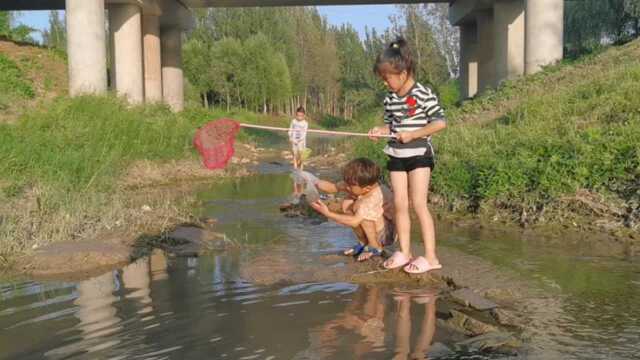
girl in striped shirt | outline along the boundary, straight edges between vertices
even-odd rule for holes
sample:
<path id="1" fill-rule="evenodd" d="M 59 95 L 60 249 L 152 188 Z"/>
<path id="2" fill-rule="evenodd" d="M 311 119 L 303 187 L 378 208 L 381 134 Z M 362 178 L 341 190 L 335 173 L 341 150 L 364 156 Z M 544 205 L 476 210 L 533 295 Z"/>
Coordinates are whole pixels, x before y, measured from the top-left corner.
<path id="1" fill-rule="evenodd" d="M 390 269 L 402 267 L 409 273 L 422 273 L 442 267 L 436 255 L 434 222 L 427 206 L 428 188 L 432 171 L 435 165 L 435 155 L 431 140 L 431 135 L 443 130 L 446 126 L 443 110 L 432 90 L 414 81 L 415 65 L 406 41 L 402 38 L 397 38 L 377 58 L 374 71 L 384 82 L 390 91 L 384 100 L 384 126 L 372 128 L 369 133 L 372 140 L 376 140 L 376 135 L 394 135 L 383 150 L 388 156 L 387 168 L 389 172 L 394 196 L 395 222 L 401 250 L 395 252 L 384 264 L 385 268 Z M 420 223 L 422 239 L 424 244 L 425 256 L 412 257 L 410 243 L 410 221 L 409 206 L 411 202 Z"/>

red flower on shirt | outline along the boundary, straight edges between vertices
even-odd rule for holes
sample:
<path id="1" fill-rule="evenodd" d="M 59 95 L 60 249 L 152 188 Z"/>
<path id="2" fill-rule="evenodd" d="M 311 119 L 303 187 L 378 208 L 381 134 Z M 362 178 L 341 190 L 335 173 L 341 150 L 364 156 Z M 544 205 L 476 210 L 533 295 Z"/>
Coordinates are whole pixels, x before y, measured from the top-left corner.
<path id="1" fill-rule="evenodd" d="M 406 103 L 408 107 L 408 112 L 407 112 L 409 116 L 413 116 L 414 115 L 416 111 L 417 101 L 414 97 L 410 96 L 408 96 L 405 102 L 407 102 Z"/>

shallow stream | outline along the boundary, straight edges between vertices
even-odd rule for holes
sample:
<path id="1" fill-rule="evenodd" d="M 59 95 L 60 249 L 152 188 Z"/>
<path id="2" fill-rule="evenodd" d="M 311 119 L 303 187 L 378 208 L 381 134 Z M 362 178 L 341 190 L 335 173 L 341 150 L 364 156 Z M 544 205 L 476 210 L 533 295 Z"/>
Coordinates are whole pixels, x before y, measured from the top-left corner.
<path id="1" fill-rule="evenodd" d="M 171 258 L 159 251 L 124 268 L 81 282 L 40 282 L 27 279 L 0 283 L 0 358 L 5 359 L 204 359 L 391 359 L 425 358 L 436 359 L 481 359 L 505 357 L 455 350 L 456 336 L 437 322 L 447 304 L 431 296 L 399 296 L 390 286 L 343 283 L 280 283 L 273 285 L 255 285 L 241 276 L 241 268 L 257 255 L 268 256 L 272 246 L 287 247 L 303 257 L 318 253 L 332 254 L 351 244 L 352 238 L 348 230 L 330 223 L 316 224 L 300 218 L 288 218 L 281 215 L 277 206 L 288 199 L 293 188 L 285 166 L 273 163 L 260 165 L 262 174 L 211 186 L 198 194 L 206 205 L 201 212 L 218 220 L 217 230 L 244 246 L 242 250 L 191 258 Z M 526 239 L 484 231 L 444 229 L 439 234 L 439 247 L 453 248 L 479 257 L 506 271 L 513 272 L 532 287 L 549 294 L 557 306 L 542 317 L 531 322 L 520 359 L 640 359 L 640 266 L 637 259 L 607 255 L 605 250 L 591 245 L 579 246 L 547 245 L 546 239 Z"/>

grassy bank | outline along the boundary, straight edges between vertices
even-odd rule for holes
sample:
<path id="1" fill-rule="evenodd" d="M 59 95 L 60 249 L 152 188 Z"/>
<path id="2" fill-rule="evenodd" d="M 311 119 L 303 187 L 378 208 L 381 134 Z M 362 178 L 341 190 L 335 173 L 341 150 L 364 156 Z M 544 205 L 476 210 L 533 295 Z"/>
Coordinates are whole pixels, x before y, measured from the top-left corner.
<path id="1" fill-rule="evenodd" d="M 168 216 L 183 216 L 176 201 L 167 194 L 157 191 L 129 192 L 121 186 L 122 180 L 133 163 L 143 161 L 160 164 L 183 159 L 192 159 L 195 164 L 197 156 L 192 145 L 192 138 L 197 127 L 212 119 L 230 117 L 244 122 L 283 125 L 288 121 L 283 118 L 264 117 L 244 112 L 220 112 L 201 109 L 188 109 L 180 114 L 173 114 L 164 106 L 129 107 L 121 100 L 114 97 L 82 97 L 74 99 L 62 98 L 27 111 L 13 124 L 0 124 L 0 153 L 4 154 L 0 166 L 0 215 L 0 257 L 22 252 L 32 247 L 53 241 L 92 236 L 102 230 L 116 228 L 145 230 L 166 222 Z M 154 209 L 154 216 L 139 216 L 142 203 Z M 245 141 L 254 140 L 260 134 L 244 133 L 239 138 Z"/>
<path id="2" fill-rule="evenodd" d="M 494 214 L 501 211 L 512 219 L 523 223 L 570 220 L 583 216 L 607 219 L 619 227 L 637 228 L 640 221 L 640 64 L 640 42 L 615 47 L 597 55 L 552 67 L 537 75 L 504 84 L 498 91 L 489 93 L 458 108 L 448 108 L 449 126 L 445 132 L 434 137 L 439 156 L 432 189 L 451 209 Z M 355 148 L 356 154 L 373 157 L 383 162 L 380 144 L 361 142 Z M 367 127 L 381 116 L 377 114 L 363 120 L 362 126 Z"/>

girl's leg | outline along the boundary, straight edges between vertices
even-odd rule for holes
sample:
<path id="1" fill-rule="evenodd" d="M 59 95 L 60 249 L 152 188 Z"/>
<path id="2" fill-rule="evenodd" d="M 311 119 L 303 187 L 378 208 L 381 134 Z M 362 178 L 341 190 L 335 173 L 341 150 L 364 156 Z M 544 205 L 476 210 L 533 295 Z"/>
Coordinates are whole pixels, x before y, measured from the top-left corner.
<path id="1" fill-rule="evenodd" d="M 426 353 L 428 352 L 434 336 L 436 328 L 436 299 L 434 298 L 425 304 L 425 313 L 421 327 L 421 331 L 418 337 L 418 340 L 413 354 L 411 358 L 414 359 L 428 359 Z"/>
<path id="2" fill-rule="evenodd" d="M 390 172 L 390 176 L 394 199 L 395 217 L 396 230 L 400 244 L 401 251 L 407 258 L 411 258 L 410 239 L 410 224 L 408 186 L 409 186 L 407 172 L 393 171 Z"/>
<path id="3" fill-rule="evenodd" d="M 299 168 L 297 166 L 297 153 L 294 148 L 292 152 L 293 155 L 292 164 L 294 168 L 295 169 Z"/>
<path id="4" fill-rule="evenodd" d="M 422 239 L 425 247 L 425 257 L 431 266 L 440 264 L 436 254 L 434 221 L 428 209 L 427 204 L 428 189 L 430 180 L 431 170 L 429 167 L 415 169 L 408 174 L 411 200 L 418 219 L 420 223 Z"/>
<path id="5" fill-rule="evenodd" d="M 411 300 L 410 296 L 402 295 L 395 299 L 397 302 L 397 307 L 396 340 L 395 355 L 393 359 L 403 360 L 408 359 L 410 351 L 411 327 L 411 315 L 410 317 Z"/>

